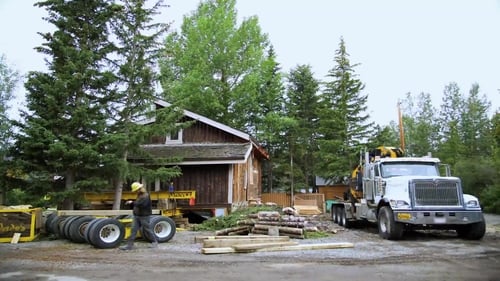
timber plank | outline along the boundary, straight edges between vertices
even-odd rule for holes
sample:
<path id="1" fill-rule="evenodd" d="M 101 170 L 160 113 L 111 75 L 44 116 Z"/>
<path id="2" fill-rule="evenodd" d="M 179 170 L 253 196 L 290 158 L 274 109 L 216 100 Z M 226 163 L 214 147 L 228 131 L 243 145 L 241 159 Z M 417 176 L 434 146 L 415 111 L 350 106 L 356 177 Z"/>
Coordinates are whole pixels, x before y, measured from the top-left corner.
<path id="1" fill-rule="evenodd" d="M 284 242 L 275 242 L 255 243 L 249 244 L 233 245 L 232 248 L 234 248 L 236 252 L 241 253 L 253 252 L 259 249 L 277 247 L 282 247 L 289 246 L 298 245 L 298 242 L 290 241 L 286 241 Z"/>
<path id="2" fill-rule="evenodd" d="M 207 239 L 203 241 L 203 247 L 205 248 L 209 248 L 230 247 L 235 245 L 248 244 L 255 244 L 271 242 L 286 242 L 290 240 L 290 238 L 286 236 L 277 236 L 271 237 L 272 236 L 264 238 L 246 239 Z"/>
<path id="3" fill-rule="evenodd" d="M 231 247 L 221 247 L 219 248 L 202 248 L 201 251 L 202 254 L 221 254 L 232 253 L 236 253 L 235 249 Z"/>
<path id="4" fill-rule="evenodd" d="M 330 249 L 349 248 L 353 248 L 355 244 L 351 243 L 339 242 L 341 243 L 328 243 L 310 244 L 306 244 L 287 246 L 268 247 L 259 249 L 254 250 L 256 251 L 286 251 L 307 250 L 311 250 Z"/>

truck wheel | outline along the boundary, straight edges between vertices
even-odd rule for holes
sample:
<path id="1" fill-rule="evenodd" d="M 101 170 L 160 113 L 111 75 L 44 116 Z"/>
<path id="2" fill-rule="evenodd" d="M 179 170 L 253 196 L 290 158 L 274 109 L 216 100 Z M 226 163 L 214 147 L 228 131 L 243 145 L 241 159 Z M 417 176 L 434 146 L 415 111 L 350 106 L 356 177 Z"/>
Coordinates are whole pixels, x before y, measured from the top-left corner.
<path id="1" fill-rule="evenodd" d="M 84 236 L 85 232 L 85 230 L 90 221 L 94 220 L 94 217 L 88 216 L 81 216 L 73 221 L 69 227 L 68 232 L 68 238 L 73 242 L 78 243 L 82 243 L 86 242 L 86 240 Z"/>
<path id="2" fill-rule="evenodd" d="M 345 217 L 344 208 L 340 207 L 337 207 L 336 211 L 337 213 L 337 218 L 339 227 L 340 226 L 344 226 L 344 220 L 345 222 L 344 215 Z"/>
<path id="3" fill-rule="evenodd" d="M 332 205 L 331 209 L 332 219 L 334 223 L 338 223 L 339 222 L 338 213 L 338 208 L 339 210 L 338 206 Z"/>
<path id="4" fill-rule="evenodd" d="M 469 240 L 479 240 L 483 238 L 485 234 L 486 230 L 486 226 L 485 222 L 484 217 L 485 216 L 481 215 L 482 219 L 481 222 L 476 223 L 467 225 L 460 226 L 460 227 L 456 229 L 456 231 L 459 237 L 462 238 Z"/>
<path id="5" fill-rule="evenodd" d="M 51 212 L 46 218 L 44 226 L 45 226 L 45 232 L 51 234 L 52 234 L 50 227 L 51 224 L 54 218 L 58 217 L 57 216 L 56 212 Z"/>
<path id="6" fill-rule="evenodd" d="M 67 218 L 61 223 L 61 227 L 59 230 L 61 239 L 62 238 L 69 239 L 69 235 L 68 231 L 70 226 L 73 222 L 75 220 L 79 217 L 77 216 L 71 216 Z"/>
<path id="7" fill-rule="evenodd" d="M 153 233 L 155 234 L 157 242 L 162 243 L 167 242 L 172 239 L 176 232 L 176 228 L 175 223 L 171 218 L 164 216 L 152 216 L 150 223 L 152 227 Z M 144 238 L 150 242 L 153 241 L 152 237 L 148 237 L 147 231 L 142 231 Z"/>
<path id="8" fill-rule="evenodd" d="M 117 220 L 112 218 L 108 218 L 106 219 L 102 219 L 93 224 L 89 234 L 89 238 L 90 242 L 94 247 L 102 249 L 115 248 L 121 243 L 124 237 L 125 233 L 125 229 L 123 224 Z"/>
<path id="9" fill-rule="evenodd" d="M 403 225 L 395 221 L 392 209 L 388 206 L 384 206 L 379 210 L 378 219 L 378 226 L 379 236 L 385 239 L 392 240 L 396 240 L 401 239 L 404 231 Z"/>
<path id="10" fill-rule="evenodd" d="M 347 212 L 345 208 L 342 208 L 340 209 L 342 214 L 341 217 L 341 221 L 342 219 L 341 225 L 345 227 L 346 228 L 350 228 L 352 224 L 347 218 L 347 216 L 346 212 Z"/>
<path id="11" fill-rule="evenodd" d="M 90 221 L 89 221 L 85 227 L 84 232 L 83 231 L 84 235 L 83 236 L 85 240 L 85 242 L 90 243 L 90 236 L 92 229 L 93 225 L 103 219 L 101 218 L 94 218 Z"/>

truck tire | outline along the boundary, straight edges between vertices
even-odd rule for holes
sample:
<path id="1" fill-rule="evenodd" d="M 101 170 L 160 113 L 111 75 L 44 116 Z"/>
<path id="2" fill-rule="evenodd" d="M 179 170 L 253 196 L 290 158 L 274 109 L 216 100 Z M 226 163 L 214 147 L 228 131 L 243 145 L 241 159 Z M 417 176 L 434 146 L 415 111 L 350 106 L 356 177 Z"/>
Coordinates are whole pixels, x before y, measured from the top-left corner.
<path id="1" fill-rule="evenodd" d="M 341 224 L 340 223 L 338 224 L 343 226 L 346 228 L 350 228 L 352 226 L 352 222 L 348 219 L 347 218 L 347 212 L 345 208 L 340 208 L 341 214 L 340 219 L 341 217 Z"/>
<path id="2" fill-rule="evenodd" d="M 458 237 L 469 240 L 479 240 L 483 238 L 485 234 L 486 230 L 486 225 L 483 214 L 481 216 L 482 220 L 480 222 L 461 226 L 456 229 L 456 231 L 458 235 Z"/>
<path id="3" fill-rule="evenodd" d="M 56 238 L 60 238 L 60 228 L 61 224 L 66 218 L 65 216 L 61 216 L 55 215 L 57 216 L 54 216 L 51 222 L 49 227 L 50 229 L 50 233 L 52 233 L 55 237 Z"/>
<path id="4" fill-rule="evenodd" d="M 90 221 L 94 220 L 94 217 L 90 216 L 81 216 L 74 220 L 69 227 L 68 232 L 68 239 L 75 243 L 85 243 L 86 241 L 84 234 L 85 234 L 85 230 L 88 225 Z"/>
<path id="5" fill-rule="evenodd" d="M 392 209 L 388 206 L 384 206 L 379 210 L 378 219 L 378 226 L 379 236 L 384 239 L 391 240 L 398 240 L 402 238 L 404 229 L 403 225 L 395 221 Z"/>
<path id="6" fill-rule="evenodd" d="M 69 227 L 73 222 L 75 220 L 80 216 L 68 216 L 61 224 L 61 228 L 59 229 L 60 235 L 60 237 L 65 239 L 69 239 L 69 232 L 68 234 Z"/>
<path id="7" fill-rule="evenodd" d="M 335 205 L 332 205 L 331 207 L 332 221 L 337 224 L 338 222 L 339 224 L 339 207 Z"/>
<path id="8" fill-rule="evenodd" d="M 339 226 L 343 226 L 344 220 L 343 215 L 344 217 L 344 208 L 340 207 L 337 207 L 336 210 L 337 214 L 337 218 L 338 222 L 337 220 Z"/>
<path id="9" fill-rule="evenodd" d="M 45 228 L 45 232 L 49 234 L 52 234 L 50 227 L 51 223 L 52 223 L 53 219 L 57 217 L 57 213 L 55 212 L 51 212 L 46 218 L 44 226 Z"/>
<path id="10" fill-rule="evenodd" d="M 151 224 L 153 232 L 155 235 L 158 243 L 162 243 L 167 242 L 173 238 L 176 232 L 176 228 L 175 223 L 170 217 L 162 216 L 151 216 L 150 224 Z M 147 241 L 152 242 L 153 238 L 148 236 L 147 232 L 141 231 Z"/>
<path id="11" fill-rule="evenodd" d="M 102 219 L 94 223 L 91 228 L 89 234 L 89 242 L 96 248 L 102 249 L 115 248 L 120 245 L 125 235 L 125 229 L 123 224 L 117 220 L 112 218 L 105 218 L 107 219 Z"/>
<path id="12" fill-rule="evenodd" d="M 92 220 L 88 222 L 84 230 L 84 234 L 83 236 L 85 240 L 85 242 L 90 243 L 90 234 L 92 230 L 93 225 L 103 219 L 104 218 L 93 218 Z"/>

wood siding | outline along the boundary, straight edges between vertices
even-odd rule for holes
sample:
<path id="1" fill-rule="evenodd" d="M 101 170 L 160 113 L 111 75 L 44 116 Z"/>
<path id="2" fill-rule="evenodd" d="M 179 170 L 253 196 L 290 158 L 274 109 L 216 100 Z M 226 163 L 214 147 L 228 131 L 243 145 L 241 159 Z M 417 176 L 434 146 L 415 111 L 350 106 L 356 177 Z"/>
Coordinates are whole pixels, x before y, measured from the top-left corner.
<path id="1" fill-rule="evenodd" d="M 193 125 L 183 130 L 183 143 L 241 143 L 245 141 L 237 137 L 219 129 L 210 126 L 204 123 L 199 122 L 195 122 Z"/>
<path id="2" fill-rule="evenodd" d="M 201 166 L 196 165 L 192 166 L 181 166 L 183 176 L 173 179 L 174 187 L 177 190 L 196 190 L 196 205 L 219 205 L 228 204 L 228 183 L 229 165 L 207 165 Z"/>
<path id="3" fill-rule="evenodd" d="M 182 144 L 195 143 L 242 143 L 246 141 L 238 137 L 216 128 L 210 126 L 204 123 L 196 122 L 188 128 L 183 129 L 182 134 Z M 167 132 L 159 132 L 159 135 L 153 136 L 147 144 L 165 144 L 166 140 Z"/>
<path id="4" fill-rule="evenodd" d="M 348 186 L 346 185 L 333 185 L 331 186 L 322 186 L 318 187 L 319 189 L 319 193 L 321 193 L 325 195 L 325 200 L 336 200 L 341 199 L 344 197 L 344 193 L 348 190 Z"/>

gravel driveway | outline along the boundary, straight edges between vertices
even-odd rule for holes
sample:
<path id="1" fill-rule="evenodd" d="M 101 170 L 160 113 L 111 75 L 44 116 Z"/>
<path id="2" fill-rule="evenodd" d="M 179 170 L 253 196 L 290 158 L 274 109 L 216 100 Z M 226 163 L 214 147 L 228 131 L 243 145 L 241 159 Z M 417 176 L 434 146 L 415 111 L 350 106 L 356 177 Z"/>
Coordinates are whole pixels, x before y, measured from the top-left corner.
<path id="1" fill-rule="evenodd" d="M 344 278 L 348 280 L 476 280 L 500 280 L 500 215 L 486 215 L 487 233 L 481 241 L 469 241 L 456 238 L 456 234 L 451 231 L 421 231 L 409 233 L 400 241 L 390 241 L 379 238 L 376 227 L 370 225 L 353 229 L 345 229 L 325 220 L 320 223 L 337 232 L 325 238 L 297 240 L 300 244 L 311 243 L 344 242 L 354 243 L 354 248 L 323 250 L 314 250 L 205 255 L 201 253 L 201 244 L 195 242 L 195 236 L 214 235 L 210 232 L 178 231 L 173 239 L 167 243 L 160 244 L 159 249 L 149 249 L 147 243 L 136 242 L 137 249 L 126 252 L 115 249 L 96 249 L 87 244 L 77 244 L 62 240 L 46 240 L 14 244 L 0 244 L 0 280 L 27 280 L 68 281 L 113 280 L 218 280 L 222 281 L 247 280 L 340 280 Z"/>

